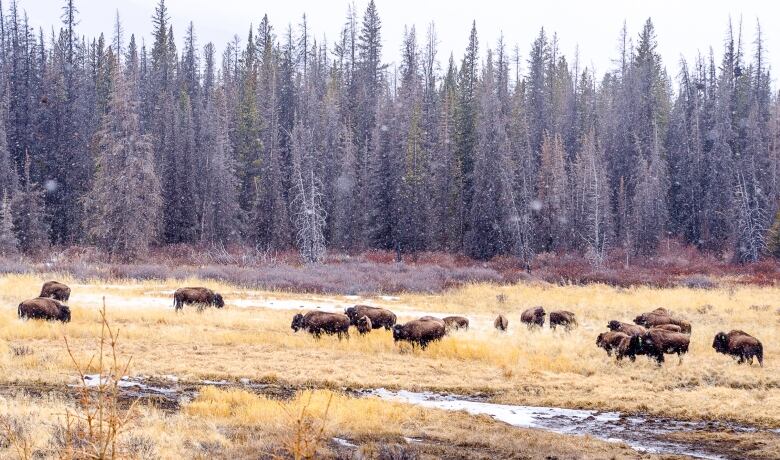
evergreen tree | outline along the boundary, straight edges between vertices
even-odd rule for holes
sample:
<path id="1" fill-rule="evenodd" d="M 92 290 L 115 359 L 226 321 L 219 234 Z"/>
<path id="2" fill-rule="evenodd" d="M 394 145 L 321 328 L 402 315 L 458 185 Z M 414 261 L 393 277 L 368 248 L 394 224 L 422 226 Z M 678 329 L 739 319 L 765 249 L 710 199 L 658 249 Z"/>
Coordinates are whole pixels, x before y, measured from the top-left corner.
<path id="1" fill-rule="evenodd" d="M 17 253 L 18 249 L 19 243 L 14 233 L 13 220 L 10 203 L 7 192 L 4 192 L 1 206 L 0 207 L 0 255 L 6 256 L 8 255 Z"/>

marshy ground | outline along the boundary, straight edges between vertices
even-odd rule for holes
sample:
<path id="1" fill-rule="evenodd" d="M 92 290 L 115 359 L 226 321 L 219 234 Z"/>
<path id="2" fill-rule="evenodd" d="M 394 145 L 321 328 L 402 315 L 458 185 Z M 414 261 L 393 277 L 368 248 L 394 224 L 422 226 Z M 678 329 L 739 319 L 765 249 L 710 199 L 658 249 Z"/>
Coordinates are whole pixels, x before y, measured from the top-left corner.
<path id="1" fill-rule="evenodd" d="M 295 434 L 308 431 L 319 457 L 350 458 L 359 451 L 367 458 L 399 458 L 416 453 L 420 458 L 613 458 L 647 456 L 621 444 L 593 438 L 516 428 L 491 418 L 359 396 L 358 390 L 374 388 L 452 393 L 491 403 L 588 409 L 683 421 L 713 422 L 713 430 L 700 425 L 663 436 L 709 447 L 705 450 L 726 457 L 778 458 L 780 450 L 780 404 L 780 370 L 775 362 L 780 352 L 780 287 L 731 286 L 726 279 L 715 289 L 584 286 L 559 286 L 540 282 L 505 286 L 486 284 L 470 285 L 435 295 L 410 294 L 391 297 L 328 296 L 251 290 L 203 280 L 151 282 L 61 280 L 72 286 L 72 322 L 66 325 L 16 319 L 17 302 L 37 295 L 43 277 L 11 274 L 0 279 L 0 415 L 25 426 L 17 429 L 32 441 L 31 453 L 56 456 L 56 432 L 68 407 L 73 407 L 74 365 L 63 343 L 66 337 L 76 360 L 84 366 L 94 354 L 101 327 L 99 309 L 105 296 L 109 322 L 120 330 L 119 353 L 132 358 L 128 374 L 153 382 L 175 381 L 177 386 L 191 389 L 173 405 L 143 400 L 122 439 L 136 458 L 224 458 L 292 456 Z M 290 320 L 299 307 L 336 310 L 359 302 L 392 308 L 402 322 L 424 314 L 458 314 L 470 317 L 472 326 L 422 350 L 394 344 L 390 332 L 382 330 L 340 341 L 329 336 L 319 340 L 290 330 Z M 680 365 L 674 357 L 661 368 L 645 359 L 619 364 L 595 346 L 596 337 L 612 318 L 629 322 L 639 313 L 660 306 L 668 308 L 693 323 L 691 350 Z M 719 330 L 743 329 L 762 340 L 766 357 L 764 367 L 741 365 L 711 349 L 712 338 Z M 581 325 L 574 331 L 529 330 L 520 324 L 520 312 L 532 306 L 575 311 Z M 207 285 L 224 294 L 226 309 L 172 311 L 172 290 L 183 285 Z M 509 332 L 500 334 L 491 325 L 499 311 L 509 318 Z M 16 456 L 13 443 L 0 442 L 2 456 Z M 750 430 L 723 428 L 727 423 Z M 301 411 L 308 414 L 301 426 Z"/>

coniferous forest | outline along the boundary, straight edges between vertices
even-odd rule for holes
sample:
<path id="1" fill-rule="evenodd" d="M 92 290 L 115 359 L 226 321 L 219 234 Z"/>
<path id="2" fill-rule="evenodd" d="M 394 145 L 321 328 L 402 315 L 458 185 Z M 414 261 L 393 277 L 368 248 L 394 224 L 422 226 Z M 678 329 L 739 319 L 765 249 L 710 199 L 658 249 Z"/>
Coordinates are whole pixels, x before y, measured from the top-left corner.
<path id="1" fill-rule="evenodd" d="M 321 260 L 326 251 L 342 252 L 375 249 L 454 252 L 480 259 L 509 254 L 527 262 L 542 252 L 579 252 L 598 264 L 613 248 L 640 256 L 653 255 L 661 241 L 671 238 L 740 263 L 780 254 L 780 221 L 776 217 L 780 195 L 780 102 L 772 85 L 759 23 L 746 27 L 724 18 L 725 37 L 710 49 L 672 75 L 656 50 L 658 38 L 650 18 L 638 32 L 616 24 L 615 57 L 608 73 L 596 75 L 576 57 L 561 54 L 558 36 L 541 29 L 532 44 L 510 45 L 496 31 L 471 28 L 460 55 L 439 54 L 436 28 L 383 30 L 380 10 L 373 0 L 359 10 L 348 6 L 341 33 L 326 42 L 313 34 L 304 16 L 291 25 L 262 17 L 228 44 L 198 43 L 196 24 L 183 31 L 173 30 L 164 0 L 152 12 L 153 36 L 144 38 L 123 28 L 118 14 L 114 28 L 95 38 L 80 34 L 77 4 L 64 0 L 62 22 L 49 29 L 33 30 L 20 2 L 13 0 L 0 6 L 0 195 L 0 251 L 37 254 L 52 246 L 94 245 L 113 255 L 134 258 L 153 248 L 172 244 L 241 245 L 279 250 L 298 250 L 306 261 Z M 404 33 L 399 64 L 386 65 L 382 35 Z"/>

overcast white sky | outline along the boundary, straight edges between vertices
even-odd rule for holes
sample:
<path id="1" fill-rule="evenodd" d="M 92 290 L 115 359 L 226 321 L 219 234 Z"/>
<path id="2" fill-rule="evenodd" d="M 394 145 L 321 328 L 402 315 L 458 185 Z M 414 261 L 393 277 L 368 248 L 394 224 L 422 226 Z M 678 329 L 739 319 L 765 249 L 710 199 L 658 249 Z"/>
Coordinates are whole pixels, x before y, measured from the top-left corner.
<path id="1" fill-rule="evenodd" d="M 700 51 L 707 53 L 711 45 L 719 57 L 730 15 L 737 27 L 742 16 L 744 41 L 751 56 L 757 19 L 760 19 L 772 69 L 780 69 L 780 7 L 773 1 L 749 0 L 607 0 L 603 1 L 547 0 L 533 2 L 492 0 L 376 0 L 383 27 L 384 61 L 397 61 L 404 25 L 416 25 L 420 42 L 424 40 L 428 22 L 435 21 L 440 43 L 440 60 L 444 66 L 451 50 L 460 61 L 472 21 L 476 19 L 481 51 L 494 46 L 501 31 L 510 50 L 518 43 L 524 60 L 541 26 L 551 33 L 557 31 L 562 50 L 572 63 L 575 48 L 578 44 L 582 63 L 594 68 L 599 74 L 610 69 L 617 50 L 617 37 L 625 19 L 632 37 L 636 37 L 646 18 L 651 17 L 657 29 L 659 49 L 671 74 L 676 77 L 681 54 L 691 60 Z M 212 41 L 220 51 L 235 33 L 245 40 L 250 23 L 257 25 L 265 12 L 278 33 L 283 31 L 289 22 L 296 26 L 306 12 L 312 30 L 318 39 L 324 36 L 333 42 L 344 22 L 349 0 L 166 0 L 179 44 L 189 22 L 193 20 L 200 45 Z M 90 37 L 105 32 L 110 38 L 115 14 L 119 10 L 127 38 L 132 33 L 148 38 L 151 33 L 151 17 L 158 0 L 75 0 L 80 13 L 79 32 Z M 42 26 L 47 33 L 53 25 L 59 29 L 63 0 L 19 0 L 19 5 L 29 13 L 33 27 Z M 355 0 L 361 17 L 369 0 Z"/>

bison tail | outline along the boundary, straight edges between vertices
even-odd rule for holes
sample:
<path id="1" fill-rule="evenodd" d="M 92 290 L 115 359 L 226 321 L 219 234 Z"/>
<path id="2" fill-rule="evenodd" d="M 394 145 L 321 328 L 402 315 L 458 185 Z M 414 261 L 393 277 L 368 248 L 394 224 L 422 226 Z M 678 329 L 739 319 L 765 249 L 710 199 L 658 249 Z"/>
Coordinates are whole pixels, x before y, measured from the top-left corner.
<path id="1" fill-rule="evenodd" d="M 760 366 L 763 367 L 763 348 L 762 344 L 759 343 L 755 352 L 758 361 Z"/>

